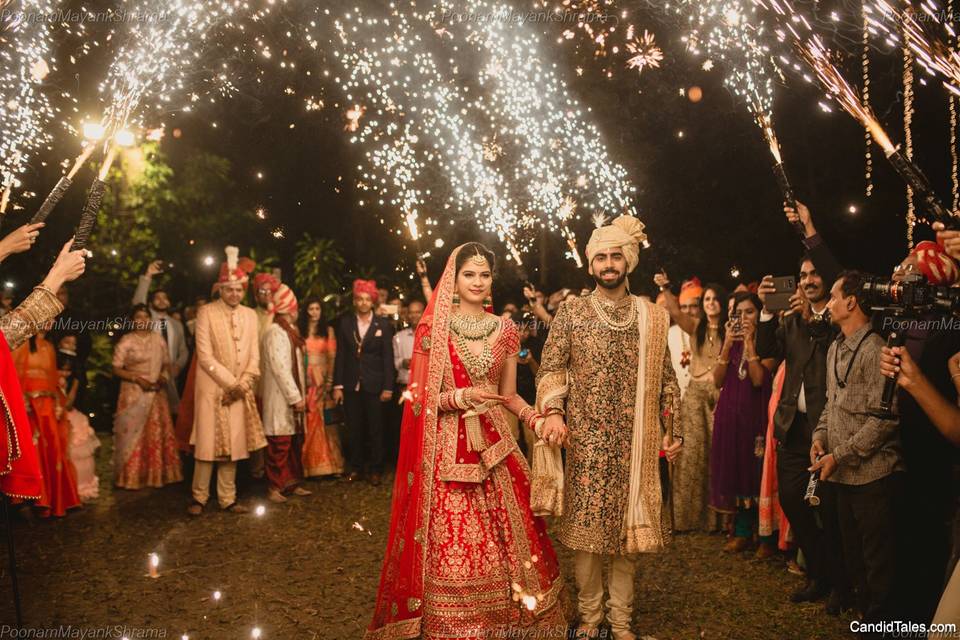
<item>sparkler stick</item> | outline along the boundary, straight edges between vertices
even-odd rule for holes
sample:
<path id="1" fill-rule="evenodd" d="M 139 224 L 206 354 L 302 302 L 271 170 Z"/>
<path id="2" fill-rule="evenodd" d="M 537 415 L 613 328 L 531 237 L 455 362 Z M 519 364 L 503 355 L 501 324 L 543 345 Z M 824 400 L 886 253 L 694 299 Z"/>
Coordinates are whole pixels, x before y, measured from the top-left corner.
<path id="1" fill-rule="evenodd" d="M 85 249 L 87 242 L 95 224 L 97 214 L 101 204 L 106 184 L 101 179 L 97 178 L 93 182 L 89 191 L 80 220 L 76 229 L 73 242 L 70 250 L 72 251 Z"/>
<path id="2" fill-rule="evenodd" d="M 898 147 L 894 145 L 871 110 L 863 104 L 857 94 L 828 57 L 826 50 L 818 37 L 814 36 L 809 40 L 798 47 L 803 58 L 815 71 L 821 83 L 827 91 L 841 106 L 848 113 L 860 122 L 870 133 L 875 142 L 883 149 L 886 157 L 900 176 L 911 188 L 932 220 L 942 222 L 949 228 L 960 228 L 960 220 L 952 215 L 933 191 L 929 182 L 918 166 L 905 156 Z"/>
<path id="3" fill-rule="evenodd" d="M 767 114 L 756 118 L 757 123 L 768 143 L 769 149 L 775 161 L 772 169 L 785 203 L 796 210 L 796 198 L 787 176 L 781 154 L 779 143 L 772 125 L 772 118 Z M 793 227 L 801 237 L 805 237 L 805 231 L 802 223 L 799 220 L 793 223 Z"/>
<path id="4" fill-rule="evenodd" d="M 32 219 L 31 224 L 43 222 L 49 215 L 65 194 L 72 184 L 72 179 L 80 168 L 86 161 L 94 151 L 96 145 L 90 144 L 84 148 L 82 153 L 76 159 L 72 168 L 66 175 L 62 176 L 48 195 Z"/>
<path id="5" fill-rule="evenodd" d="M 117 147 L 114 143 L 110 148 L 103 162 L 98 176 L 92 184 L 74 237 L 74 241 L 71 247 L 71 251 L 85 248 L 96 221 L 97 214 L 100 208 L 106 185 L 105 180 L 117 152 Z"/>

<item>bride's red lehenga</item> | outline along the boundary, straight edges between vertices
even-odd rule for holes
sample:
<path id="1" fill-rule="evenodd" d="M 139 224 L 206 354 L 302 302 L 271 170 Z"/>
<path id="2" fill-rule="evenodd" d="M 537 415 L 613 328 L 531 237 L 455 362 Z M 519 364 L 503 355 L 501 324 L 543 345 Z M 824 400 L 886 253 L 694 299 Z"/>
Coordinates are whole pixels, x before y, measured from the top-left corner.
<path id="1" fill-rule="evenodd" d="M 479 416 L 487 448 L 479 452 L 467 449 L 466 426 L 461 412 L 439 412 L 439 393 L 477 385 L 497 390 L 505 361 L 519 349 L 516 326 L 505 320 L 493 350 L 493 362 L 483 379 L 473 380 L 448 335 L 458 249 L 453 252 L 416 332 L 408 397 L 405 403 L 390 529 L 374 617 L 366 634 L 366 640 L 389 640 L 410 638 L 475 640 L 500 637 L 565 638 L 567 627 L 558 562 L 542 518 L 535 517 L 530 508 L 530 476 L 528 466 L 509 430 L 499 406 Z"/>

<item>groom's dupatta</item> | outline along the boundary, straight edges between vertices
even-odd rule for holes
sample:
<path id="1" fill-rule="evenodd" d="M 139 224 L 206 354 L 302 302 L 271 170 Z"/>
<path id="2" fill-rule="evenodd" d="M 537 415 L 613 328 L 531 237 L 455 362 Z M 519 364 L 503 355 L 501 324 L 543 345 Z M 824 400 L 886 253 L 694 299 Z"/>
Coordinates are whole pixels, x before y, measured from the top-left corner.
<path id="1" fill-rule="evenodd" d="M 451 253 L 444 271 L 414 333 L 414 350 L 411 362 L 411 371 L 401 426 L 400 447 L 393 493 L 390 529 L 373 619 L 365 636 L 366 640 L 390 640 L 420 637 L 421 612 L 426 545 L 436 459 L 439 395 L 444 372 L 449 360 L 448 342 L 449 320 L 452 305 L 458 248 Z"/>

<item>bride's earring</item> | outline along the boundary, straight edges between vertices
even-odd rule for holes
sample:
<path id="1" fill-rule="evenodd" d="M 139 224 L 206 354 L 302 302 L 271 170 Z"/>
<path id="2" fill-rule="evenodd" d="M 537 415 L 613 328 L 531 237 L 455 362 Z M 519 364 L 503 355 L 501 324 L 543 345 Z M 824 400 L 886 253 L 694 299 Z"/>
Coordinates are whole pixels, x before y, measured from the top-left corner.
<path id="1" fill-rule="evenodd" d="M 459 305 L 460 303 L 460 298 L 459 294 L 455 292 L 452 297 L 452 304 L 455 305 Z"/>
<path id="2" fill-rule="evenodd" d="M 485 308 L 488 307 L 492 307 L 492 297 L 488 296 L 486 297 L 485 297 L 483 301 L 483 305 Z"/>

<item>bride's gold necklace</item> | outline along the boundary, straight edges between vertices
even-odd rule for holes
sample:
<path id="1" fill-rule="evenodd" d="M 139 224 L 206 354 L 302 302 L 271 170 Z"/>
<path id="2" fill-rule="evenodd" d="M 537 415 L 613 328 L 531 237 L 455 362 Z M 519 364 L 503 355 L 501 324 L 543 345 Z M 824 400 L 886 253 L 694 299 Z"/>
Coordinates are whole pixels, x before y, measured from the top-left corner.
<path id="1" fill-rule="evenodd" d="M 496 330 L 501 320 L 485 313 L 479 316 L 473 316 L 457 313 L 450 317 L 450 328 L 458 354 L 474 380 L 478 380 L 484 377 L 493 365 L 493 356 L 492 347 L 488 339 Z M 475 354 L 470 348 L 470 342 L 482 341 L 483 348 L 480 354 Z"/>

